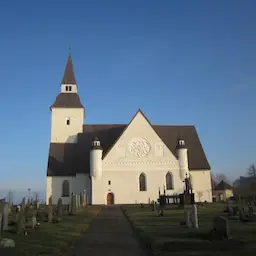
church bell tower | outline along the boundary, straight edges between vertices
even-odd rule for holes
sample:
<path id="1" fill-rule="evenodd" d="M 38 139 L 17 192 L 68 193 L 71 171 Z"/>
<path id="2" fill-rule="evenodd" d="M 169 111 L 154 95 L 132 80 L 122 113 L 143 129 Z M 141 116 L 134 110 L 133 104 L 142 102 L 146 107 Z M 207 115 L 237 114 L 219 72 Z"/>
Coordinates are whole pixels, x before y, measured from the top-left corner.
<path id="1" fill-rule="evenodd" d="M 85 112 L 84 108 L 80 101 L 74 71 L 71 54 L 70 52 L 68 58 L 66 65 L 63 78 L 61 84 L 61 90 L 52 106 L 50 107 L 51 111 L 51 143 L 77 143 L 77 134 L 83 132 L 83 124 L 84 120 Z"/>

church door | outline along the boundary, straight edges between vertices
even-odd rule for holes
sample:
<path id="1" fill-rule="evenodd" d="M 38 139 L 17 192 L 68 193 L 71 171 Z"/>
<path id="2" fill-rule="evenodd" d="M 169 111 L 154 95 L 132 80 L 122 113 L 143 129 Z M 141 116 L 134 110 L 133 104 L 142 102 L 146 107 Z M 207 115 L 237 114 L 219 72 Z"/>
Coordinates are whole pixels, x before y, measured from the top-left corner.
<path id="1" fill-rule="evenodd" d="M 114 194 L 112 193 L 108 193 L 107 196 L 107 205 L 113 205 L 114 203 Z"/>

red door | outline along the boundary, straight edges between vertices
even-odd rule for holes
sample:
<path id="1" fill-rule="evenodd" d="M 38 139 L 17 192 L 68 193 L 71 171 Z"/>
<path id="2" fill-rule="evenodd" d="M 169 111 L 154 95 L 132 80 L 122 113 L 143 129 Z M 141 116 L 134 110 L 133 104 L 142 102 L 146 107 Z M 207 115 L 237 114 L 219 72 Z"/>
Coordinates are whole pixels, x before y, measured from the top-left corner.
<path id="1" fill-rule="evenodd" d="M 113 205 L 114 203 L 114 197 L 113 193 L 108 193 L 107 196 L 107 205 Z"/>

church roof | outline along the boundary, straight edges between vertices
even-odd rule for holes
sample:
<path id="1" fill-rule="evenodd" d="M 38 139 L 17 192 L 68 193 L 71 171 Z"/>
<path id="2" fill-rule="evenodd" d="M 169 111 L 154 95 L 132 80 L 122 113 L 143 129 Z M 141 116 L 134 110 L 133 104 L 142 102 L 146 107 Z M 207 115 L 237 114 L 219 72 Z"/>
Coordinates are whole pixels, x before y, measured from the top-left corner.
<path id="1" fill-rule="evenodd" d="M 223 190 L 232 189 L 232 186 L 228 184 L 224 181 L 223 180 L 217 185 L 216 186 L 214 189 L 215 190 Z"/>
<path id="2" fill-rule="evenodd" d="M 83 125 L 83 133 L 78 134 L 78 140 L 77 144 L 59 143 L 51 143 L 50 146 L 48 163 L 47 174 L 49 176 L 63 176 L 74 175 L 77 173 L 90 173 L 89 159 L 90 155 L 89 152 L 91 148 L 91 143 L 95 137 L 99 137 L 103 151 L 103 158 L 111 147 L 112 147 L 128 125 L 124 124 L 115 124 L 111 125 L 105 124 L 107 125 Z M 176 126 L 152 125 L 152 127 L 157 133 L 165 144 L 172 152 L 176 157 L 176 147 L 177 137 L 181 134 L 186 141 L 186 145 L 188 149 L 188 154 L 189 170 L 200 170 L 205 169 L 210 170 L 209 164 L 203 149 L 198 135 L 194 126 Z"/>
<path id="3" fill-rule="evenodd" d="M 59 93 L 57 97 L 56 98 L 55 102 L 53 104 L 50 108 L 83 108 L 83 105 L 81 104 L 79 95 L 76 93 Z"/>
<path id="4" fill-rule="evenodd" d="M 75 78 L 73 65 L 71 55 L 69 55 L 66 66 L 63 77 L 61 84 L 76 84 L 76 80 Z"/>

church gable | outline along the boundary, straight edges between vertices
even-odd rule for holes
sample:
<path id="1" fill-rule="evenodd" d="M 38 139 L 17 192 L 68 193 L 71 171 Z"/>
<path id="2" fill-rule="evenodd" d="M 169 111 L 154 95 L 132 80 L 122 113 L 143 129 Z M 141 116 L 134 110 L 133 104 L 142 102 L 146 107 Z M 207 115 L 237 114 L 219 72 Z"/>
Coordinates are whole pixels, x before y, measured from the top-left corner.
<path id="1" fill-rule="evenodd" d="M 176 167 L 178 166 L 177 159 L 160 137 L 142 112 L 143 111 L 139 110 L 123 132 L 120 136 L 115 142 L 106 154 L 103 161 L 103 165 L 120 164 L 128 165 L 139 164 L 149 164 L 164 165 L 168 164 Z"/>

